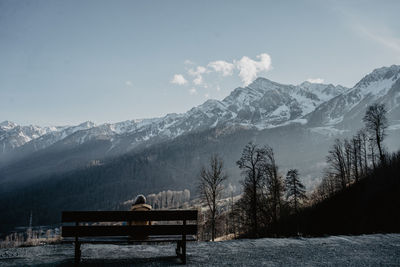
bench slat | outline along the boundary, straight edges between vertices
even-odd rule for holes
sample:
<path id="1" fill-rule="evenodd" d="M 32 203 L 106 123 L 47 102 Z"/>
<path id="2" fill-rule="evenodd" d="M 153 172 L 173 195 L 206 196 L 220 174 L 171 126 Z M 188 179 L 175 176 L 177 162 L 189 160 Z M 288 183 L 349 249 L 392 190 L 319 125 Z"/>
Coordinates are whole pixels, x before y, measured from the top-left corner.
<path id="1" fill-rule="evenodd" d="M 193 220 L 197 220 L 198 210 L 156 210 L 152 211 L 87 211 L 62 211 L 62 222 L 104 222 L 127 221 L 170 221 Z"/>
<path id="2" fill-rule="evenodd" d="M 134 226 L 62 226 L 62 237 L 73 237 L 77 236 L 81 237 L 102 236 L 132 236 L 133 238 L 137 235 L 180 235 L 184 234 L 191 235 L 197 235 L 197 225 L 136 225 Z"/>
<path id="3" fill-rule="evenodd" d="M 166 242 L 168 243 L 180 241 L 182 240 L 182 235 L 174 235 L 164 236 L 150 236 L 146 239 L 133 239 L 129 237 L 86 237 L 79 238 L 80 243 L 103 244 L 125 244 L 146 243 L 155 243 Z M 61 243 L 74 243 L 76 238 L 71 237 L 67 237 L 62 239 Z M 188 235 L 185 241 L 196 241 L 196 235 Z"/>

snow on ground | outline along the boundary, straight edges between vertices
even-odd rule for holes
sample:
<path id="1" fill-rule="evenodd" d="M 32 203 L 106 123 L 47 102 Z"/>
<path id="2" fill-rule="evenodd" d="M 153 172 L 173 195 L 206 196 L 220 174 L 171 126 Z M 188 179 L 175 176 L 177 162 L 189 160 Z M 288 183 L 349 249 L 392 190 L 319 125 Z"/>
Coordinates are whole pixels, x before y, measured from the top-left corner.
<path id="1" fill-rule="evenodd" d="M 318 238 L 285 238 L 273 239 L 269 238 L 252 240 L 235 240 L 219 242 L 192 242 L 188 244 L 187 251 L 188 256 L 187 261 L 187 266 L 262 266 L 387 266 L 400 266 L 400 234 L 377 234 L 373 235 L 353 236 L 337 236 Z M 91 245 L 87 244 L 82 246 L 82 266 L 169 266 L 180 265 L 180 261 L 174 256 L 175 244 L 151 245 L 129 245 L 125 246 L 113 245 Z M 73 245 L 48 245 L 37 247 L 16 248 L 8 249 L 0 249 L 0 266 L 69 266 L 73 264 Z"/>

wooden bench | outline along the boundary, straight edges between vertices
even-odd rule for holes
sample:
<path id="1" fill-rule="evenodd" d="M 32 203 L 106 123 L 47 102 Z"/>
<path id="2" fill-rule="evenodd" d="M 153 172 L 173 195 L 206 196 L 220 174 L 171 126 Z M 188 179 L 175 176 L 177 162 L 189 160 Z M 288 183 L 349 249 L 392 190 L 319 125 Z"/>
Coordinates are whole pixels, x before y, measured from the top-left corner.
<path id="1" fill-rule="evenodd" d="M 81 255 L 80 247 L 82 243 L 130 244 L 139 243 L 177 242 L 176 255 L 186 264 L 186 241 L 195 241 L 197 238 L 197 210 L 153 210 L 151 211 L 66 211 L 62 212 L 62 231 L 63 243 L 75 243 L 75 262 L 77 265 L 80 261 Z M 153 225 L 128 225 L 129 221 L 151 221 Z M 113 225 L 105 225 L 105 222 L 115 224 Z M 121 221 L 123 225 L 114 225 Z"/>

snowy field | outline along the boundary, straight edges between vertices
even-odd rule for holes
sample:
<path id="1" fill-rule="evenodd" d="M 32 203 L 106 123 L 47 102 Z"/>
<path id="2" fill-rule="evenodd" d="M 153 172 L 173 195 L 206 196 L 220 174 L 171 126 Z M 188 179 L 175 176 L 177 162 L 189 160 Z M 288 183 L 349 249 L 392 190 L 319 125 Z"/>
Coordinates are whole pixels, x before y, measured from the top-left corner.
<path id="1" fill-rule="evenodd" d="M 215 266 L 258 266 L 262 265 L 267 266 L 400 266 L 400 234 L 352 236 L 336 236 L 320 238 L 286 238 L 278 239 L 238 240 L 218 242 L 192 242 L 188 244 L 187 252 L 188 256 L 188 266 L 202 266 L 206 265 Z M 174 255 L 175 244 L 153 245 L 132 245 L 128 246 L 108 245 L 88 245 L 82 245 L 82 266 L 165 266 L 180 265 L 180 261 Z M 69 266 L 73 264 L 73 245 L 47 245 L 46 246 L 8 249 L 0 249 L 0 266 Z"/>

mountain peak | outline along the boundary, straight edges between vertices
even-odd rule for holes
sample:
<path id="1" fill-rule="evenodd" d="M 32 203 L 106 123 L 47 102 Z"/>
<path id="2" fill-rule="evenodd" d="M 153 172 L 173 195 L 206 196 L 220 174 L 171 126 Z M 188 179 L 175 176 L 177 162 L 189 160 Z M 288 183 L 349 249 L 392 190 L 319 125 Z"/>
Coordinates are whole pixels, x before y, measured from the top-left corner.
<path id="1" fill-rule="evenodd" d="M 323 86 L 324 87 L 328 86 L 328 84 L 318 83 L 312 83 L 308 81 L 305 81 L 303 82 L 299 85 L 300 87 L 309 89 L 315 87 L 319 87 Z"/>
<path id="2" fill-rule="evenodd" d="M 86 121 L 78 125 L 78 127 L 91 128 L 96 126 L 96 124 L 90 121 Z"/>
<path id="3" fill-rule="evenodd" d="M 264 77 L 257 77 L 252 83 L 267 82 L 272 82 L 272 81 Z"/>
<path id="4" fill-rule="evenodd" d="M 394 64 L 389 67 L 385 67 L 385 66 L 380 68 L 374 69 L 371 73 L 371 74 L 382 75 L 393 75 L 399 72 L 400 72 L 400 65 L 394 65 Z"/>
<path id="5" fill-rule="evenodd" d="M 383 67 L 375 69 L 370 73 L 368 74 L 355 85 L 355 87 L 366 86 L 368 86 L 370 83 L 382 80 L 391 80 L 393 81 L 400 77 L 400 65 L 392 65 L 389 67 Z"/>
<path id="6" fill-rule="evenodd" d="M 300 84 L 298 85 L 304 87 L 319 86 L 321 85 L 326 86 L 330 85 L 332 84 L 328 84 L 316 82 L 305 81 Z"/>
<path id="7" fill-rule="evenodd" d="M 303 86 L 310 86 L 312 83 L 308 81 L 305 81 L 300 84 L 298 85 Z"/>
<path id="8" fill-rule="evenodd" d="M 260 88 L 267 89 L 271 87 L 271 86 L 282 85 L 280 84 L 263 77 L 257 77 L 252 83 L 247 86 L 249 88 Z"/>
<path id="9" fill-rule="evenodd" d="M 4 129 L 8 129 L 7 130 L 15 128 L 18 125 L 13 122 L 6 120 L 4 121 L 0 123 L 0 127 Z"/>

